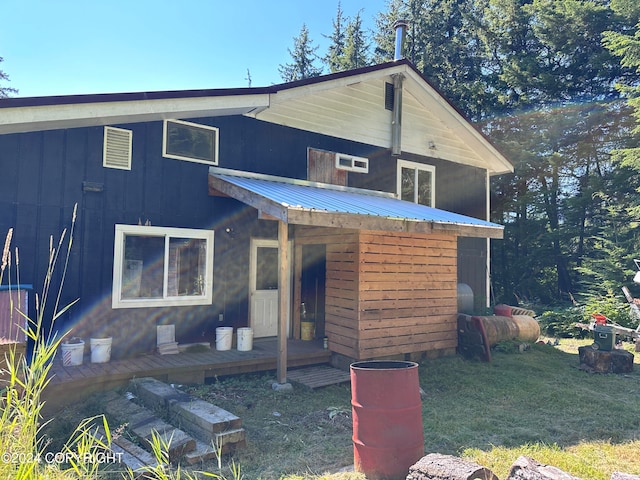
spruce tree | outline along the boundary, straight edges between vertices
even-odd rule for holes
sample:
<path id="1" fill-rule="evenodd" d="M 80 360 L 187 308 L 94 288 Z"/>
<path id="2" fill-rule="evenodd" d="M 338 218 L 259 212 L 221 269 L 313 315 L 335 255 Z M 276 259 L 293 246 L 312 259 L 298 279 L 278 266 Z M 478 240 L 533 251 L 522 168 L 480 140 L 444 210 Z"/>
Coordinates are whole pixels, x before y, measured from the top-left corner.
<path id="1" fill-rule="evenodd" d="M 318 47 L 314 46 L 306 24 L 303 24 L 298 36 L 294 38 L 294 46 L 293 50 L 287 49 L 292 59 L 292 63 L 279 66 L 279 72 L 284 83 L 318 76 L 322 74 L 322 67 L 315 67 L 315 62 L 318 58 L 316 52 Z"/>

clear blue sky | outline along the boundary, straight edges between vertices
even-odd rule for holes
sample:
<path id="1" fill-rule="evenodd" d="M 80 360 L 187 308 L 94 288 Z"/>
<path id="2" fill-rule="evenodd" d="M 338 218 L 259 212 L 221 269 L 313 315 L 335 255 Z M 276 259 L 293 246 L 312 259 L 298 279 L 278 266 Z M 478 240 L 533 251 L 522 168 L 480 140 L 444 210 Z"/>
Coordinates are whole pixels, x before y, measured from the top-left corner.
<path id="1" fill-rule="evenodd" d="M 2 82 L 1 86 L 17 88 L 19 97 L 96 93 L 243 87 L 248 86 L 247 73 L 249 68 L 253 88 L 282 82 L 277 67 L 292 60 L 288 52 L 305 22 L 320 55 L 325 54 L 328 43 L 324 35 L 330 35 L 339 0 L 107 0 L 3 0 L 1 9 L 2 23 L 0 30 L 0 69 L 10 76 L 10 82 Z M 348 18 L 361 11 L 365 29 L 374 29 L 377 12 L 386 11 L 386 0 L 341 0 L 342 10 Z"/>

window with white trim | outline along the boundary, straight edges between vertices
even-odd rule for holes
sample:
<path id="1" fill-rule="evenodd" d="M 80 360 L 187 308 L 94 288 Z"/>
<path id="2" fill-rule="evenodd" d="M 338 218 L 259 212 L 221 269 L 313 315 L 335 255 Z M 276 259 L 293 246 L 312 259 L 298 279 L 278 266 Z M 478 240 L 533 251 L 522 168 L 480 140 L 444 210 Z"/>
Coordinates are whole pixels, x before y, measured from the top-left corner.
<path id="1" fill-rule="evenodd" d="M 132 308 L 189 305 L 207 305 L 212 303 L 214 230 L 205 230 L 117 224 L 115 228 L 113 291 L 112 308 Z"/>
<path id="2" fill-rule="evenodd" d="M 218 165 L 218 146 L 219 130 L 215 127 L 177 120 L 165 120 L 163 131 L 163 157 L 213 165 Z"/>
<path id="3" fill-rule="evenodd" d="M 427 165 L 419 163 L 402 160 L 398 160 L 397 165 L 397 194 L 400 199 L 428 206 L 435 206 L 435 167 L 431 165 Z"/>
<path id="4" fill-rule="evenodd" d="M 358 157 L 346 154 L 336 153 L 335 156 L 335 167 L 341 170 L 345 170 L 362 173 L 368 173 L 369 167 L 369 162 L 368 158 Z"/>

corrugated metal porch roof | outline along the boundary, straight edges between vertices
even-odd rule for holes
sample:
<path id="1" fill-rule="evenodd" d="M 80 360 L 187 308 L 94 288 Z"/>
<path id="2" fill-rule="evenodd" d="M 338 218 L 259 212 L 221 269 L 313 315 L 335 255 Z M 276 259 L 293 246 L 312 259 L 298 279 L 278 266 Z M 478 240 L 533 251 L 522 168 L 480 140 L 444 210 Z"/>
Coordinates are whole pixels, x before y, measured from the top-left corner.
<path id="1" fill-rule="evenodd" d="M 503 238 L 503 226 L 494 223 L 397 199 L 394 195 L 387 193 L 250 173 L 210 167 L 209 184 L 210 193 L 220 192 L 258 209 L 262 218 L 272 218 L 291 224 L 388 231 L 398 231 L 427 233 L 434 232 L 448 232 L 463 236 L 490 238 Z"/>

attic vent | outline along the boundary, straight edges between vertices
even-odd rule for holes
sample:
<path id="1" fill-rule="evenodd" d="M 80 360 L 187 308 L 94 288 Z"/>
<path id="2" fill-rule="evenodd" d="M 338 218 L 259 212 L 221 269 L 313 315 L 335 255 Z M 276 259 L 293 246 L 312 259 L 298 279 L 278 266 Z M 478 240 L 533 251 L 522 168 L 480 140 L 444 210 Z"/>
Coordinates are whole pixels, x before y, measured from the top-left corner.
<path id="1" fill-rule="evenodd" d="M 103 167 L 127 170 L 131 170 L 132 135 L 133 131 L 106 126 L 104 130 L 103 163 Z"/>
<path id="2" fill-rule="evenodd" d="M 385 109 L 392 111 L 393 111 L 394 103 L 394 87 L 393 83 L 385 82 Z"/>
<path id="3" fill-rule="evenodd" d="M 367 158 L 358 157 L 344 154 L 336 153 L 335 158 L 335 165 L 336 169 L 345 170 L 362 173 L 368 173 L 369 162 Z"/>

